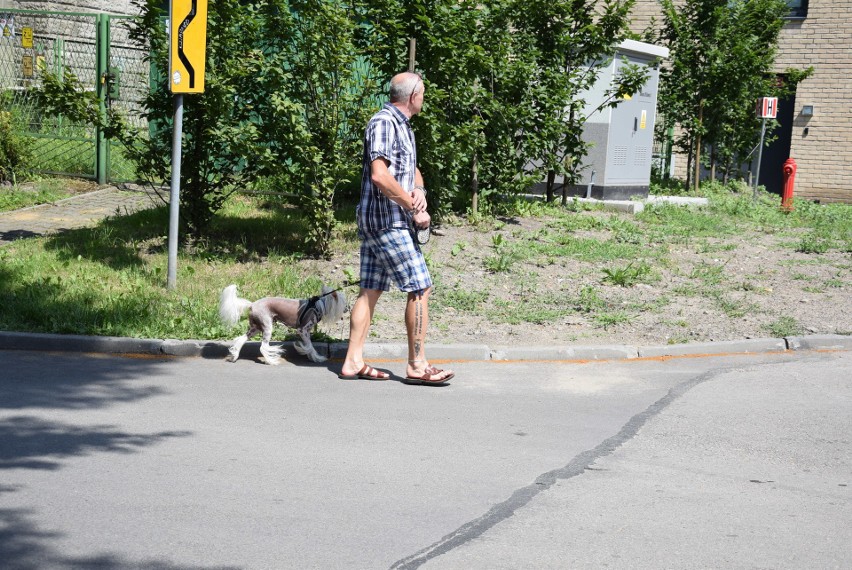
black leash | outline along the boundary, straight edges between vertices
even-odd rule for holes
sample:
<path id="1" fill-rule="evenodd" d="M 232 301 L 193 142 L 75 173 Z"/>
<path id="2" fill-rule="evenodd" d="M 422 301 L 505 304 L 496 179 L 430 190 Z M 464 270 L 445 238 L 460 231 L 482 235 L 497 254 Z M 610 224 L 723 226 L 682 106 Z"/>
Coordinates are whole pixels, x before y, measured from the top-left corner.
<path id="1" fill-rule="evenodd" d="M 346 282 L 340 287 L 331 291 L 322 294 L 316 297 L 318 299 L 344 289 L 351 286 L 360 284 L 360 279 L 356 281 L 350 281 Z"/>
<path id="2" fill-rule="evenodd" d="M 298 309 L 297 316 L 298 323 L 302 323 L 304 318 L 308 311 L 314 311 L 318 301 L 324 297 L 341 290 L 347 287 L 359 284 L 360 281 L 345 282 L 341 287 L 316 296 L 313 296 L 306 300 L 305 304 Z"/>

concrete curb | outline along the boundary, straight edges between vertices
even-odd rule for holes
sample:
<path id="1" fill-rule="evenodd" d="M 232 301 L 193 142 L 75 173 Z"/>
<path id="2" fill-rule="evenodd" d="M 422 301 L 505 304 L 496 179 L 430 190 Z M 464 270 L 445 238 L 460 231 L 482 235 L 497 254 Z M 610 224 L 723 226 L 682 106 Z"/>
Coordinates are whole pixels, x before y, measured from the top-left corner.
<path id="1" fill-rule="evenodd" d="M 602 345 L 598 346 L 556 346 L 524 347 L 508 346 L 496 347 L 491 352 L 491 360 L 502 361 L 569 360 L 612 360 L 637 358 L 639 349 L 631 346 L 613 345 Z"/>
<path id="2" fill-rule="evenodd" d="M 852 350 L 852 336 L 838 335 L 813 335 L 804 337 L 787 337 L 788 350 Z"/>
<path id="3" fill-rule="evenodd" d="M 638 214 L 644 211 L 646 204 L 661 204 L 666 203 L 690 207 L 703 207 L 709 205 L 709 200 L 705 198 L 692 197 L 660 196 L 650 195 L 643 199 L 631 200 L 603 200 L 594 198 L 576 197 L 571 197 L 571 200 L 575 200 L 579 203 L 590 204 L 601 208 L 606 211 L 614 211 L 623 212 L 632 215 Z M 530 198 L 541 198 L 541 194 L 525 194 Z"/>
<path id="4" fill-rule="evenodd" d="M 558 361 L 619 360 L 641 358 L 715 355 L 817 350 L 852 350 L 852 336 L 838 335 L 813 335 L 801 337 L 773 338 L 659 346 L 637 347 L 623 345 L 555 346 L 497 346 L 492 348 L 478 344 L 428 344 L 429 358 L 435 361 Z M 138 339 L 131 338 L 10 332 L 0 331 L 0 350 L 32 350 L 116 354 L 145 354 L 181 357 L 226 358 L 230 341 Z M 407 344 L 372 342 L 365 346 L 364 354 L 366 358 L 376 360 L 405 360 L 407 356 Z M 313 343 L 319 353 L 341 361 L 346 355 L 347 343 L 324 343 Z M 241 358 L 258 358 L 260 342 L 248 342 L 243 349 Z M 283 349 L 291 355 L 295 354 L 293 342 L 283 342 Z"/>
<path id="5" fill-rule="evenodd" d="M 149 339 L 137 339 L 121 337 L 109 337 L 53 334 L 25 333 L 0 331 L 0 350 L 32 350 L 78 352 L 121 353 L 156 354 L 160 353 L 161 340 Z"/>
<path id="6" fill-rule="evenodd" d="M 640 348 L 638 356 L 644 358 L 651 357 L 680 356 L 686 355 L 707 354 L 756 353 L 785 351 L 788 347 L 784 338 L 769 338 L 767 339 L 752 339 L 679 345 L 656 346 Z"/>

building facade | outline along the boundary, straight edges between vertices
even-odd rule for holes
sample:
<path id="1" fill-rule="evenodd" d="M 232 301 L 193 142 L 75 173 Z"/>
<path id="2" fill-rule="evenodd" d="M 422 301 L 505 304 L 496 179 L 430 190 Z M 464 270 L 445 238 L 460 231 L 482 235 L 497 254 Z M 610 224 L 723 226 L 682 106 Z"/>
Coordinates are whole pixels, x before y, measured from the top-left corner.
<path id="1" fill-rule="evenodd" d="M 759 181 L 770 191 L 780 193 L 783 179 L 782 166 L 789 157 L 796 161 L 795 195 L 821 202 L 852 202 L 852 0 L 788 0 L 791 10 L 780 36 L 775 71 L 780 74 L 787 68 L 805 69 L 812 66 L 815 73 L 798 85 L 794 98 L 779 101 L 779 139 L 764 151 Z M 653 17 L 659 24 L 662 14 L 658 0 L 636 0 L 631 27 L 637 33 L 647 28 Z M 685 158 L 680 158 L 677 174 L 685 174 Z"/>

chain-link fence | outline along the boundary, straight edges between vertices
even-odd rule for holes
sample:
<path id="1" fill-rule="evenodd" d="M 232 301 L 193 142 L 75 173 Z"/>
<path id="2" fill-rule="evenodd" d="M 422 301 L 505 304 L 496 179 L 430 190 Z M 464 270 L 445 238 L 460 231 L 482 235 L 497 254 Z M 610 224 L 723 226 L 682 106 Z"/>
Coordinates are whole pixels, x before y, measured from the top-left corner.
<path id="1" fill-rule="evenodd" d="M 133 165 L 124 158 L 123 148 L 116 144 L 108 144 L 98 130 L 88 125 L 77 124 L 62 116 L 45 116 L 35 105 L 29 93 L 31 88 L 38 85 L 42 69 L 60 77 L 66 71 L 72 72 L 84 86 L 97 94 L 101 105 L 119 106 L 125 109 L 129 120 L 142 122 L 139 103 L 149 87 L 149 65 L 145 60 L 146 53 L 132 44 L 128 37 L 128 16 L 0 9 L 0 92 L 10 111 L 26 126 L 26 135 L 33 139 L 33 161 L 30 166 L 34 172 L 92 177 L 100 182 L 136 179 Z"/>

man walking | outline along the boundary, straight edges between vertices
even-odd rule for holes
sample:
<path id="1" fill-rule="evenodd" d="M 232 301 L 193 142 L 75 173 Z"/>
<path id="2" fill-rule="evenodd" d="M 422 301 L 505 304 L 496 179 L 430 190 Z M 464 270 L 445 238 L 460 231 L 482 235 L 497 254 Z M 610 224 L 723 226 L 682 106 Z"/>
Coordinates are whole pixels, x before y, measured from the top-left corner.
<path id="1" fill-rule="evenodd" d="M 428 299 L 433 285 L 422 253 L 412 236 L 412 226 L 427 227 L 430 221 L 422 175 L 417 167 L 416 142 L 408 119 L 421 111 L 426 88 L 420 76 L 413 73 L 400 73 L 392 78 L 390 88 L 390 102 L 371 118 L 365 131 L 361 196 L 356 215 L 361 242 L 360 257 L 360 291 L 351 313 L 349 346 L 339 377 L 345 379 L 388 380 L 389 375 L 366 364 L 363 358 L 363 350 L 376 304 L 382 293 L 389 290 L 391 280 L 407 295 L 405 322 L 408 341 L 408 360 L 405 382 L 416 384 L 442 385 L 455 375 L 452 371 L 435 368 L 428 363 L 425 352 L 425 338 L 428 325 Z"/>

